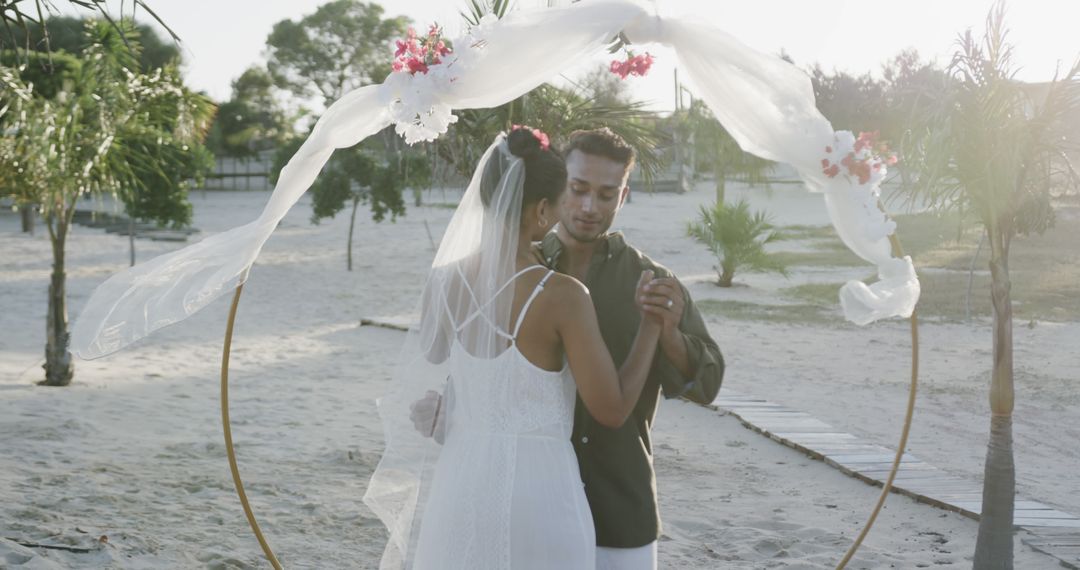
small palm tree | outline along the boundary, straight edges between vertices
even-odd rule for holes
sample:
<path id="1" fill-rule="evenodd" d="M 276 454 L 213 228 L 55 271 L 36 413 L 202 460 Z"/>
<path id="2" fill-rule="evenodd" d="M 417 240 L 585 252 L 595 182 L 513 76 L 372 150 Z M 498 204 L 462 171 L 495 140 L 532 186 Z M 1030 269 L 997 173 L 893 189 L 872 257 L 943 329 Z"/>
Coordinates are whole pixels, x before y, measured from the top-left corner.
<path id="1" fill-rule="evenodd" d="M 991 426 L 985 465 L 983 499 L 974 562 L 975 569 L 1012 569 L 1013 560 L 1013 522 L 1015 491 L 1015 473 L 1012 443 L 1012 417 L 1014 398 L 1011 289 L 1008 256 L 1013 237 L 1046 230 L 1054 221 L 1053 198 L 1056 193 L 1077 189 L 1080 185 L 1067 157 L 1074 143 L 1065 131 L 1066 119 L 1080 111 L 1080 63 L 1038 92 L 1014 79 L 1004 23 L 1004 5 L 999 3 L 989 12 L 984 40 L 978 43 L 969 31 L 962 37 L 949 69 L 950 81 L 937 110 L 927 118 L 927 127 L 915 148 L 922 175 L 913 196 L 940 208 L 974 212 L 984 227 L 990 248 L 993 354 L 990 390 Z"/>
<path id="2" fill-rule="evenodd" d="M 13 194 L 18 202 L 39 204 L 52 247 L 53 261 L 48 300 L 45 376 L 43 384 L 55 386 L 69 385 L 75 369 L 68 347 L 69 338 L 66 299 L 66 244 L 78 199 L 89 194 L 112 194 L 142 213 L 157 210 L 143 203 L 153 195 L 146 192 L 147 184 L 183 180 L 208 123 L 210 109 L 204 98 L 184 89 L 176 70 L 157 70 L 148 75 L 137 72 L 137 38 L 129 21 L 114 25 L 99 21 L 86 24 L 88 45 L 77 78 L 71 89 L 61 89 L 52 100 L 40 97 L 20 77 L 17 70 L 0 66 L 0 136 L 6 140 L 0 146 L 6 162 L 17 165 L 18 182 Z M 0 188 L 0 194 L 13 190 Z"/>
<path id="3" fill-rule="evenodd" d="M 742 269 L 754 272 L 776 272 L 788 277 L 786 266 L 774 256 L 766 252 L 765 245 L 783 238 L 770 222 L 767 214 L 763 211 L 752 212 L 744 199 L 731 204 L 718 202 L 710 209 L 702 205 L 700 222 L 688 224 L 688 235 L 706 245 L 719 261 L 717 269 L 719 277 L 717 284 L 722 287 L 730 287 L 736 271 Z"/>

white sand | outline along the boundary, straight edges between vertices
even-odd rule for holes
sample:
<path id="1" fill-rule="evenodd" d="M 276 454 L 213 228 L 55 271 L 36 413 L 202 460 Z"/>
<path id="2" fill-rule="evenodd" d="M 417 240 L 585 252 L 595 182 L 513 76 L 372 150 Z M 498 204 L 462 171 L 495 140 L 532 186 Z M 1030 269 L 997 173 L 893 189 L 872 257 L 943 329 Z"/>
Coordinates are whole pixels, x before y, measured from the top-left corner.
<path id="1" fill-rule="evenodd" d="M 91 362 L 78 361 L 75 384 L 62 390 L 36 387 L 43 348 L 50 245 L 42 227 L 34 238 L 18 233 L 18 216 L 4 211 L 0 220 L 0 537 L 94 548 L 87 554 L 23 548 L 0 538 L 0 568 L 266 568 L 231 485 L 221 437 L 217 374 L 228 299 L 120 354 Z M 386 534 L 359 499 L 383 445 L 372 399 L 386 387 L 388 367 L 402 338 L 399 332 L 356 326 L 360 318 L 408 316 L 431 255 L 424 220 L 437 240 L 452 212 L 444 208 L 415 208 L 395 224 L 358 223 L 355 272 L 344 271 L 345 217 L 312 227 L 306 199 L 295 207 L 264 249 L 245 290 L 234 340 L 231 383 L 233 432 L 247 489 L 268 539 L 287 568 L 375 568 Z M 877 497 L 877 490 L 748 431 L 733 419 L 690 403 L 662 402 L 655 433 L 657 470 L 666 530 L 660 545 L 661 568 L 825 568 L 839 559 Z M 896 437 L 906 391 L 906 327 L 901 323 L 835 328 L 719 320 L 709 323 L 729 362 L 726 386 L 802 409 L 840 428 L 890 446 Z M 1080 512 L 1077 410 L 1080 324 L 1016 327 L 1018 386 L 1016 451 L 1019 493 L 1066 510 Z M 990 333 L 986 324 L 924 326 L 924 387 L 909 451 L 949 471 L 979 478 L 985 442 Z M 786 281 L 772 276 L 739 276 L 747 286 L 722 291 L 708 283 L 715 259 L 682 235 L 685 223 L 712 194 L 704 190 L 682 196 L 636 196 L 619 219 L 630 239 L 687 280 L 695 297 L 767 302 Z M 852 568 L 970 567 L 977 524 L 968 519 L 893 495 Z M 127 263 L 127 238 L 77 226 L 67 249 L 70 313 L 75 316 L 96 284 Z M 267 197 L 262 193 L 193 193 L 199 238 L 252 219 Z M 820 198 L 779 186 L 770 196 L 754 190 L 755 203 L 769 205 L 781 223 L 826 223 Z M 1017 542 L 1017 569 L 1056 568 L 1055 562 Z M 868 270 L 793 275 L 792 282 L 864 276 Z M 138 241 L 140 260 L 179 245 Z"/>

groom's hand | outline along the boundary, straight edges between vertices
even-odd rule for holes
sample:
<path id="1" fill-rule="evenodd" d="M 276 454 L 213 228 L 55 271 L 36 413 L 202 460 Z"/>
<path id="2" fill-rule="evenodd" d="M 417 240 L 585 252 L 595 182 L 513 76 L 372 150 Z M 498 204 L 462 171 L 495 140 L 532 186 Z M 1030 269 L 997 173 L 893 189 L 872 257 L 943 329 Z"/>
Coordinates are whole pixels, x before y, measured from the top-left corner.
<path id="1" fill-rule="evenodd" d="M 663 323 L 663 330 L 665 334 L 670 334 L 678 329 L 685 307 L 685 299 L 683 295 L 683 290 L 676 278 L 655 278 L 643 287 L 645 294 L 643 305 L 645 311 L 660 318 Z"/>

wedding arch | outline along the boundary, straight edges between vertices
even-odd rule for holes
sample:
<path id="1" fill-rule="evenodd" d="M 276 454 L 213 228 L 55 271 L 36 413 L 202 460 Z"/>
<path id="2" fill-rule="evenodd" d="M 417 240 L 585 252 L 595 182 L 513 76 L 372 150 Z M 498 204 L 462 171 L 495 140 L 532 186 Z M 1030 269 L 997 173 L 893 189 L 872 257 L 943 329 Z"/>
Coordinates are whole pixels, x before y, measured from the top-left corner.
<path id="1" fill-rule="evenodd" d="M 661 17 L 648 5 L 628 0 L 590 0 L 565 7 L 513 12 L 500 19 L 488 15 L 452 43 L 453 51 L 444 50 L 436 62 L 421 67 L 397 66 L 383 83 L 357 88 L 331 105 L 284 169 L 267 204 L 255 220 L 115 274 L 96 289 L 72 329 L 71 351 L 81 358 L 93 359 L 115 352 L 160 328 L 181 321 L 229 291 L 234 291 L 222 360 L 222 416 L 231 470 L 247 519 L 274 568 L 281 568 L 258 526 L 243 489 L 232 446 L 227 397 L 228 355 L 237 305 L 252 264 L 279 221 L 309 187 L 335 149 L 352 146 L 392 124 L 408 143 L 435 140 L 456 120 L 453 109 L 487 108 L 504 104 L 548 81 L 582 57 L 589 57 L 616 41 L 669 46 L 698 96 L 745 152 L 793 166 L 809 191 L 821 194 L 835 230 L 847 247 L 877 269 L 878 280 L 868 285 L 860 281 L 848 281 L 838 293 L 845 318 L 859 326 L 894 317 L 910 319 L 912 339 L 911 384 L 905 419 L 891 471 L 866 524 L 837 567 L 843 569 L 865 537 L 891 489 L 907 441 L 915 399 L 918 371 L 917 302 L 921 291 L 911 258 L 904 255 L 895 233 L 896 225 L 882 209 L 879 190 L 889 163 L 866 138 L 835 130 L 818 110 L 808 75 L 780 58 L 753 50 L 718 28 L 696 20 Z"/>

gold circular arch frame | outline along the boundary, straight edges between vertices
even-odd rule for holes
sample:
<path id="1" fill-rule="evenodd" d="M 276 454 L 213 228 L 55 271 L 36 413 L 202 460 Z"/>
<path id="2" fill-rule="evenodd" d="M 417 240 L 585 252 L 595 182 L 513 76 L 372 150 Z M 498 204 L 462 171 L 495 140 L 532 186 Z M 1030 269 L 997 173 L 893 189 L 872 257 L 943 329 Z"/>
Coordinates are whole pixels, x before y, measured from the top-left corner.
<path id="1" fill-rule="evenodd" d="M 222 423 L 227 455 L 234 484 L 248 522 L 260 545 L 267 559 L 276 570 L 283 570 L 261 530 L 246 495 L 239 471 L 232 439 L 229 413 L 228 384 L 229 359 L 236 314 L 243 288 L 242 283 L 236 289 L 229 312 L 223 346 L 221 370 L 221 403 Z M 835 570 L 843 570 L 855 554 L 872 527 L 890 492 L 904 454 L 912 422 L 917 391 L 919 358 L 918 325 L 917 313 L 913 312 L 909 319 L 910 323 L 912 350 L 910 391 L 904 421 L 898 445 L 891 469 L 876 503 L 861 531 L 838 564 Z M 903 257 L 904 253 L 898 238 L 894 234 L 889 236 L 893 257 Z"/>
<path id="2" fill-rule="evenodd" d="M 243 283 L 236 288 L 228 317 L 222 356 L 221 373 L 221 408 L 223 428 L 226 450 L 235 487 L 247 519 L 265 555 L 275 570 L 282 570 L 282 566 L 274 554 L 262 533 L 246 495 L 240 476 L 231 434 L 231 425 L 229 415 L 228 384 L 229 356 L 237 309 L 243 288 Z"/>

